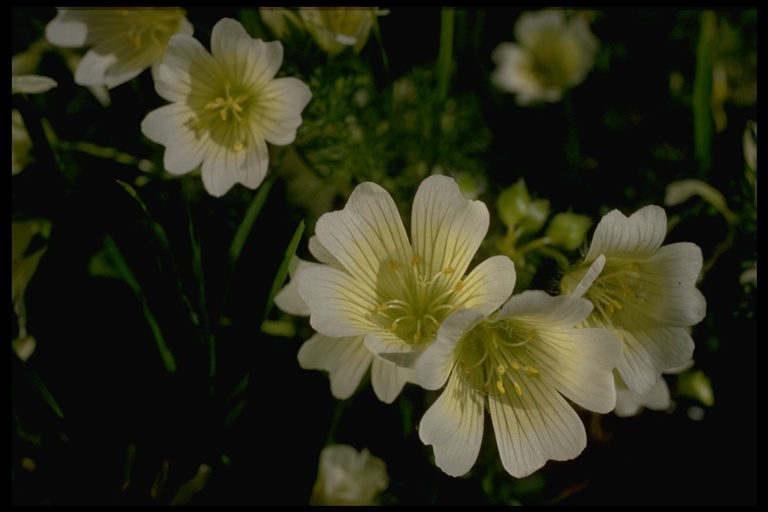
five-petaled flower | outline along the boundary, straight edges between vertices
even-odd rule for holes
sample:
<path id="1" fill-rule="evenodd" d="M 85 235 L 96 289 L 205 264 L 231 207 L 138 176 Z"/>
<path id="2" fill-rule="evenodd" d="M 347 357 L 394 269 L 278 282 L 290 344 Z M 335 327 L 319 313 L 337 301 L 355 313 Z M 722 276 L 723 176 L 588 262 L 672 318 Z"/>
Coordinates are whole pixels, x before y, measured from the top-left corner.
<path id="1" fill-rule="evenodd" d="M 589 250 L 583 260 L 566 270 L 560 283 L 561 293 L 586 298 L 595 305 L 594 311 L 584 322 L 584 326 L 601 327 L 613 330 L 623 342 L 623 354 L 616 369 L 628 387 L 637 393 L 646 394 L 657 384 L 662 372 L 685 364 L 693 356 L 694 344 L 689 329 L 705 317 L 706 301 L 696 285 L 703 264 L 701 248 L 692 243 L 684 241 L 662 246 L 667 230 L 666 213 L 662 207 L 651 205 L 640 209 L 628 218 L 615 209 L 603 217 L 596 228 Z"/>
<path id="2" fill-rule="evenodd" d="M 566 19 L 566 12 L 559 10 L 544 10 L 536 12 L 525 12 L 518 18 L 514 29 L 517 43 L 502 42 L 491 55 L 497 67 L 491 75 L 492 82 L 502 91 L 516 94 L 518 104 L 527 105 L 541 101 L 554 102 L 559 101 L 564 91 L 581 83 L 593 65 L 598 43 L 584 18 L 578 14 Z"/>
<path id="3" fill-rule="evenodd" d="M 473 308 L 488 315 L 507 299 L 514 288 L 514 266 L 506 256 L 495 256 L 484 261 L 468 274 L 467 270 L 488 228 L 489 216 L 487 208 L 482 202 L 464 199 L 454 179 L 436 174 L 424 180 L 416 193 L 411 218 L 411 241 L 408 237 L 393 199 L 382 187 L 370 182 L 361 184 L 353 191 L 344 210 L 323 214 L 316 226 L 317 243 L 328 253 L 326 263 L 309 266 L 297 274 L 298 289 L 310 312 L 310 323 L 322 336 L 314 339 L 312 354 L 305 354 L 305 363 L 330 370 L 330 354 L 347 360 L 337 369 L 355 367 L 365 370 L 370 357 L 385 354 L 397 365 L 374 365 L 373 388 L 384 402 L 392 402 L 409 378 L 410 371 L 398 365 L 409 365 L 417 353 L 434 341 L 442 322 L 453 312 L 462 308 Z M 347 372 L 349 378 L 359 380 L 362 374 Z M 343 344 L 338 338 L 347 338 L 350 343 Z M 347 387 L 356 387 L 357 383 L 349 381 Z M 398 355 L 408 360 L 399 363 Z"/>
<path id="4" fill-rule="evenodd" d="M 69 48 L 91 47 L 79 64 L 75 73 L 75 81 L 78 85 L 115 87 L 131 80 L 150 67 L 155 68 L 162 60 L 171 37 L 176 34 L 193 34 L 193 25 L 186 19 L 184 10 L 177 8 L 110 8 L 59 8 L 56 17 L 46 25 L 46 37 L 52 45 Z"/>
<path id="5" fill-rule="evenodd" d="M 489 317 L 473 309 L 460 310 L 447 318 L 437 337 L 437 341 L 422 353 L 414 366 L 416 383 L 428 389 L 446 388 L 420 420 L 419 434 L 423 442 L 434 447 L 436 465 L 452 476 L 461 476 L 471 469 L 479 454 L 484 428 L 485 408 L 489 411 L 502 464 L 512 476 L 521 477 L 531 474 L 550 460 L 569 460 L 579 455 L 586 446 L 586 433 L 581 419 L 566 399 L 594 412 L 607 413 L 614 408 L 616 397 L 612 372 L 621 351 L 619 340 L 607 329 L 576 327 L 593 309 L 588 301 L 565 296 L 553 297 L 542 291 L 529 290 L 512 296 L 498 312 Z"/>
<path id="6" fill-rule="evenodd" d="M 193 37 L 186 35 L 174 36 L 168 46 L 166 56 L 156 72 L 155 87 L 159 95 L 172 103 L 150 112 L 142 122 L 142 132 L 150 139 L 165 146 L 164 165 L 171 174 L 186 174 L 202 164 L 202 180 L 207 191 L 214 196 L 222 196 L 238 182 L 253 190 L 261 184 L 266 174 L 269 160 L 267 143 L 283 145 L 292 143 L 302 122 L 301 112 L 312 96 L 306 84 L 294 77 L 275 78 L 283 59 L 283 48 L 280 42 L 267 42 L 251 38 L 240 23 L 232 19 L 225 18 L 216 23 L 211 34 L 211 54 Z"/>

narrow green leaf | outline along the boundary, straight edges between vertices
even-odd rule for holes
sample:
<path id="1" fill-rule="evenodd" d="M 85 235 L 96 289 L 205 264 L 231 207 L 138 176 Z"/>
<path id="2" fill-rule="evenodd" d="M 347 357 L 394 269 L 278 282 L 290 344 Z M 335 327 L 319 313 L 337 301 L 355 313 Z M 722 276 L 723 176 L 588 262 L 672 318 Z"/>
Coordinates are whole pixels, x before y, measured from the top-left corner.
<path id="1" fill-rule="evenodd" d="M 263 320 L 267 319 L 273 306 L 273 301 L 274 297 L 282 287 L 287 277 L 290 263 L 303 236 L 305 225 L 304 221 L 301 221 L 298 226 L 291 240 L 286 249 L 284 257 L 279 267 L 272 285 L 271 290 L 266 303 Z"/>
<path id="2" fill-rule="evenodd" d="M 240 256 L 243 247 L 265 203 L 275 179 L 271 177 L 265 180 L 259 188 L 236 232 L 229 250 L 229 262 L 233 269 Z"/>

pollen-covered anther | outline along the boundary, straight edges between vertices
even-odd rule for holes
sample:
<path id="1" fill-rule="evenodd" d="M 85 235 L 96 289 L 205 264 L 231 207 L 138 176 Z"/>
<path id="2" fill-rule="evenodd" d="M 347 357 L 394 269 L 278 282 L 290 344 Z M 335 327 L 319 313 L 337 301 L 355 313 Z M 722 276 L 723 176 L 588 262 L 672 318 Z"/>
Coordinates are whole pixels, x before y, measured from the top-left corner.
<path id="1" fill-rule="evenodd" d="M 525 366 L 523 369 L 527 375 L 531 376 L 532 377 L 538 377 L 539 375 L 539 371 L 537 368 L 530 366 Z"/>
<path id="2" fill-rule="evenodd" d="M 396 261 L 390 260 L 389 262 L 390 268 L 393 272 L 398 273 L 399 271 L 399 267 Z"/>
<path id="3" fill-rule="evenodd" d="M 499 363 L 496 369 L 497 373 L 500 375 L 504 375 L 505 371 L 506 373 L 506 368 L 503 364 Z"/>
<path id="4" fill-rule="evenodd" d="M 410 261 L 411 266 L 416 266 L 420 263 L 420 259 L 419 255 L 415 254 L 414 254 L 411 259 L 411 263 Z"/>
<path id="5" fill-rule="evenodd" d="M 454 272 L 454 270 L 452 267 L 448 266 L 449 267 L 445 267 L 442 271 L 443 274 L 450 274 Z"/>
<path id="6" fill-rule="evenodd" d="M 523 393 L 521 386 L 515 381 L 513 381 L 513 387 L 515 391 L 516 394 L 520 397 L 522 397 Z"/>
<path id="7" fill-rule="evenodd" d="M 454 288 L 455 292 L 461 292 L 464 286 L 464 282 L 463 280 L 459 280 L 456 284 Z"/>
<path id="8" fill-rule="evenodd" d="M 499 392 L 503 394 L 507 393 L 506 392 L 506 391 L 501 380 L 497 380 L 496 382 L 496 386 Z M 517 391 L 517 387 L 515 388 Z M 516 384 L 514 385 L 517 386 Z"/>
<path id="9" fill-rule="evenodd" d="M 526 343 L 529 342 L 535 338 L 537 334 L 537 331 L 534 329 L 532 329 L 529 333 L 525 341 Z"/>

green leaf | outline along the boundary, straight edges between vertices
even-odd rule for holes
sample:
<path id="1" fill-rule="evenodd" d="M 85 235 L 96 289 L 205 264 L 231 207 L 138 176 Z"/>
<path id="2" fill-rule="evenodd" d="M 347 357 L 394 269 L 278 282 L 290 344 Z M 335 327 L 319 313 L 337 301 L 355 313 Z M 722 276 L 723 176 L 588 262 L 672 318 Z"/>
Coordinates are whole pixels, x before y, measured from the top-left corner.
<path id="1" fill-rule="evenodd" d="M 282 287 L 287 277 L 290 263 L 302 238 L 305 227 L 305 222 L 301 220 L 287 248 L 283 259 L 279 267 L 272 284 L 265 308 L 263 320 L 267 319 L 270 313 L 274 303 L 274 297 Z"/>

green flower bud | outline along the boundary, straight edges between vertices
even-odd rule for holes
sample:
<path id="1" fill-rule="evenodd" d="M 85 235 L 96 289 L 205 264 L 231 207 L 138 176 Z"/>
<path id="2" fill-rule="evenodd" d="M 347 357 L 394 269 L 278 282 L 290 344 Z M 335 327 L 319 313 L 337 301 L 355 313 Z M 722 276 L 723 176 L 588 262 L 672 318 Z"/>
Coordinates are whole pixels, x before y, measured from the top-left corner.
<path id="1" fill-rule="evenodd" d="M 532 200 L 523 179 L 502 191 L 497 201 L 497 210 L 502 221 L 509 229 L 521 228 L 525 232 L 536 232 L 543 226 L 549 213 L 549 201 L 544 199 Z"/>
<path id="2" fill-rule="evenodd" d="M 568 250 L 575 250 L 581 245 L 585 238 L 588 231 L 592 225 L 592 221 L 590 217 L 570 212 L 564 212 L 556 214 L 547 227 L 546 234 L 552 245 Z"/>

